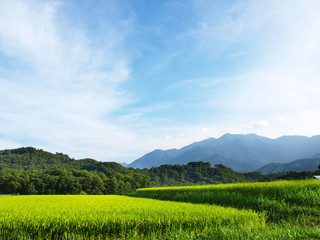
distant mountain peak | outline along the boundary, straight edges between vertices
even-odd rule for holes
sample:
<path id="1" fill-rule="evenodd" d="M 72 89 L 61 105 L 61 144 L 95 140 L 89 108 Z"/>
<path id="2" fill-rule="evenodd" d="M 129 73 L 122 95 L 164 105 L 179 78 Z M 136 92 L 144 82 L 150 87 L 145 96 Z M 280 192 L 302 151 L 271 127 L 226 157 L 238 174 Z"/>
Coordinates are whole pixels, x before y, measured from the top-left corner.
<path id="1" fill-rule="evenodd" d="M 273 162 L 286 163 L 301 158 L 307 158 L 315 155 L 319 153 L 320 145 L 320 134 L 311 138 L 300 136 L 284 136 L 276 139 L 272 139 L 254 134 L 255 133 L 243 134 L 233 134 L 227 133 L 219 138 L 210 138 L 190 144 L 179 149 L 162 150 L 158 149 L 151 152 L 134 161 L 129 165 L 130 167 L 147 168 L 159 166 L 163 164 L 185 164 L 189 162 L 208 160 L 210 160 L 218 158 L 213 156 L 219 156 L 226 162 L 228 167 L 236 167 L 238 163 L 242 163 L 246 167 L 248 171 L 259 168 L 269 163 Z"/>
<path id="2" fill-rule="evenodd" d="M 268 174 L 293 171 L 295 172 L 308 171 L 313 171 L 317 170 L 319 165 L 320 165 L 320 158 L 311 158 L 309 159 L 300 159 L 296 160 L 286 163 L 270 163 L 257 170 L 257 171 L 262 173 L 263 174 Z"/>

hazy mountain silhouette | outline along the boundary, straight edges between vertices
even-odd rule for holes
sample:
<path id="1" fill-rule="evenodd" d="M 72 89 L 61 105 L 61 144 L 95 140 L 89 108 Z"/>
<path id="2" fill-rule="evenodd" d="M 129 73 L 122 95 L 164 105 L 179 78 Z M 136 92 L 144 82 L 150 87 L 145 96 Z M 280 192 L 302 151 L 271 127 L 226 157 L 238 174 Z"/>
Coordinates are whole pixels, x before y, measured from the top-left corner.
<path id="1" fill-rule="evenodd" d="M 287 163 L 294 160 L 304 158 L 309 158 L 319 153 L 320 147 L 320 135 L 309 138 L 304 136 L 284 136 L 276 139 L 272 139 L 254 134 L 249 134 L 245 135 L 239 134 L 226 134 L 218 138 L 209 138 L 199 142 L 195 142 L 180 149 L 160 150 L 155 150 L 132 162 L 129 166 L 136 168 L 148 168 L 162 165 L 163 164 L 185 164 L 196 161 L 208 161 L 214 163 L 219 159 L 222 164 L 241 172 L 245 172 L 254 170 L 271 163 Z"/>
<path id="2" fill-rule="evenodd" d="M 320 158 L 315 158 L 311 159 L 301 159 L 286 163 L 280 164 L 282 163 L 271 163 L 257 170 L 263 174 L 279 173 L 283 172 L 296 171 L 294 172 L 309 171 L 313 171 L 317 170 L 319 165 L 320 165 Z"/>

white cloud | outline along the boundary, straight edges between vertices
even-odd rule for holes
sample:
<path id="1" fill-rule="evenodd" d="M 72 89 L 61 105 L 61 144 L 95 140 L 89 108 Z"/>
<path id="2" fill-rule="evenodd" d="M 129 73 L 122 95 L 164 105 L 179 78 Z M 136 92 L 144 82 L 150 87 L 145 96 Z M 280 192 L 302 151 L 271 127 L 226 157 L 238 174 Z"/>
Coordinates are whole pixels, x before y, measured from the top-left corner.
<path id="1" fill-rule="evenodd" d="M 166 135 L 167 140 L 168 139 L 170 139 L 174 136 L 168 135 Z"/>
<path id="2" fill-rule="evenodd" d="M 320 132 L 319 124 L 320 86 L 320 44 L 320 2 L 311 0 L 301 1 L 288 0 L 238 1 L 233 5 L 227 4 L 223 9 L 209 1 L 194 1 L 199 17 L 197 28 L 187 34 L 177 32 L 173 39 L 179 38 L 172 49 L 157 49 L 162 61 L 146 71 L 178 76 L 167 69 L 182 56 L 187 58 L 180 62 L 182 67 L 185 61 L 192 61 L 193 54 L 212 62 L 213 69 L 217 69 L 215 60 L 226 59 L 241 62 L 234 71 L 208 74 L 183 79 L 178 77 L 180 82 L 171 82 L 159 104 L 143 103 L 122 109 L 130 104 L 143 100 L 124 90 L 121 85 L 131 78 L 130 60 L 123 48 L 126 37 L 134 30 L 130 15 L 126 20 L 113 19 L 112 10 L 103 16 L 107 18 L 96 22 L 98 30 L 89 32 L 85 22 L 79 23 L 64 14 L 66 5 L 61 1 L 13 1 L 0 0 L 1 9 L 0 20 L 0 57 L 8 66 L 0 65 L 0 144 L 11 146 L 31 145 L 54 152 L 64 152 L 76 158 L 86 156 L 102 160 L 123 159 L 148 152 L 156 148 L 178 148 L 195 141 L 199 141 L 209 137 L 218 137 L 226 132 L 237 133 L 248 133 L 252 131 L 262 135 L 275 136 L 286 134 L 310 134 Z M 179 117 L 180 111 L 187 111 L 185 122 Z M 175 91 L 179 90 L 173 99 L 164 99 Z M 144 32 L 150 31 L 158 26 L 149 26 Z M 157 48 L 148 41 L 148 46 Z"/>
<path id="3" fill-rule="evenodd" d="M 34 145 L 48 150 L 68 153 L 76 157 L 88 156 L 103 160 L 121 157 L 120 141 L 114 140 L 125 139 L 132 140 L 132 134 L 129 130 L 123 129 L 110 120 L 109 114 L 134 100 L 118 86 L 131 76 L 127 58 L 121 48 L 123 39 L 130 31 L 118 26 L 104 25 L 95 35 L 91 35 L 62 14 L 64 6 L 62 2 L 48 1 L 18 1 L 1 1 L 0 28 L 0 52 L 5 60 L 13 65 L 8 67 L 25 66 L 19 68 L 13 73 L 3 72 L 0 76 L 1 90 L 0 88 L 1 113 L 0 122 L 1 126 L 0 135 L 3 139 L 11 137 L 13 143 L 9 146 L 22 145 Z"/>
<path id="4" fill-rule="evenodd" d="M 252 124 L 253 127 L 268 127 L 270 125 L 268 121 L 264 120 L 260 120 L 258 121 L 254 121 Z"/>
<path id="5" fill-rule="evenodd" d="M 218 71 L 218 77 L 213 73 L 202 78 L 186 79 L 169 85 L 165 90 L 170 91 L 181 90 L 189 93 L 191 101 L 197 99 L 198 106 L 206 110 L 206 114 L 197 122 L 180 126 L 168 134 L 171 140 L 176 131 L 185 131 L 186 137 L 182 140 L 191 142 L 214 136 L 217 137 L 227 132 L 244 134 L 254 132 L 258 134 L 270 137 L 278 137 L 282 135 L 299 134 L 311 135 L 320 133 L 319 125 L 320 117 L 320 112 L 316 110 L 320 104 L 320 84 L 319 80 L 320 72 L 320 40 L 319 15 L 320 5 L 318 1 L 269 1 L 238 1 L 231 8 L 229 3 L 224 10 L 213 1 L 199 1 L 195 2 L 198 12 L 198 27 L 183 37 L 194 40 L 191 51 L 200 55 L 205 58 L 211 57 L 212 65 L 219 65 L 218 61 L 225 61 L 226 54 L 228 58 L 236 58 L 240 63 L 235 70 L 222 74 Z M 212 122 L 202 128 L 200 122 Z M 196 129 L 199 131 L 193 131 L 189 129 Z M 217 130 L 211 132 L 211 128 Z M 182 143 L 181 139 L 176 141 Z"/>
<path id="6" fill-rule="evenodd" d="M 277 119 L 277 120 L 281 122 L 285 122 L 289 120 L 285 117 L 283 116 L 279 116 L 275 118 Z"/>
<path id="7" fill-rule="evenodd" d="M 224 50 L 236 49 L 236 53 L 240 51 L 245 56 L 240 56 L 241 68 L 237 73 L 232 72 L 230 76 L 223 81 L 217 94 L 216 87 L 210 87 L 202 90 L 202 96 L 206 96 L 207 101 L 204 103 L 215 109 L 219 109 L 225 116 L 231 115 L 238 120 L 238 123 L 226 118 L 225 123 L 234 126 L 239 125 L 239 122 L 252 122 L 255 118 L 268 119 L 274 119 L 279 115 L 290 116 L 292 124 L 282 125 L 282 131 L 274 126 L 274 132 L 284 132 L 289 133 L 298 131 L 302 133 L 310 134 L 311 129 L 317 134 L 320 117 L 320 112 L 316 110 L 320 104 L 319 94 L 320 90 L 320 44 L 320 17 L 319 13 L 320 7 L 320 2 L 311 0 L 305 1 L 238 1 L 231 9 L 229 5 L 224 9 L 215 10 L 216 5 L 208 1 L 202 1 L 197 5 L 199 12 L 199 28 L 193 32 L 193 37 L 199 41 L 199 48 L 204 55 L 205 52 L 219 60 Z M 266 122 L 256 125 L 267 126 Z M 221 11 L 220 15 L 214 11 Z"/>

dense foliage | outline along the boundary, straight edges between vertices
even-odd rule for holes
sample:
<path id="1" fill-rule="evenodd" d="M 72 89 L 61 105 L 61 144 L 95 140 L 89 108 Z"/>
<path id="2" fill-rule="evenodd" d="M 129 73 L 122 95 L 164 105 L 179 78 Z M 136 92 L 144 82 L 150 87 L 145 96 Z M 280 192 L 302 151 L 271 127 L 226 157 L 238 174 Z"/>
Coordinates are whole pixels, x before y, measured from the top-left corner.
<path id="1" fill-rule="evenodd" d="M 23 148 L 8 150 L 4 150 L 0 151 L 0 169 L 7 168 L 11 169 L 24 170 L 36 170 L 71 169 L 103 172 L 107 176 L 116 172 L 118 173 L 125 174 L 131 171 L 117 163 L 113 162 L 101 162 L 91 159 L 86 159 L 76 160 L 63 153 L 58 153 L 54 154 L 44 151 L 40 149 L 38 150 L 31 147 L 27 147 Z"/>
<path id="2" fill-rule="evenodd" d="M 263 175 L 259 172 L 239 173 L 223 165 L 219 164 L 212 167 L 209 162 L 191 162 L 185 165 L 164 165 L 157 167 L 142 170 L 136 169 L 136 172 L 150 176 L 153 186 L 183 186 L 192 185 L 211 184 L 226 183 L 249 182 L 256 182 L 278 180 L 287 180 L 310 179 L 313 175 L 317 174 L 317 171 L 313 172 L 309 171 L 297 172 L 277 173 L 268 175 Z"/>
<path id="3" fill-rule="evenodd" d="M 138 188 L 151 186 L 150 178 L 143 174 L 138 174 L 114 162 L 100 162 L 90 159 L 75 160 L 64 154 L 60 153 L 53 154 L 42 150 L 38 150 L 31 147 L 0 151 L 0 193 L 38 194 L 127 194 L 134 191 Z"/>
<path id="4" fill-rule="evenodd" d="M 139 188 L 151 186 L 149 177 L 144 175 L 136 174 L 125 174 L 127 175 L 116 174 L 107 176 L 101 172 L 91 172 L 80 170 L 52 170 L 30 171 L 3 169 L 0 172 L 0 193 L 38 194 L 123 194 L 127 194 Z"/>
<path id="5" fill-rule="evenodd" d="M 137 169 L 136 171 L 150 176 L 153 186 L 168 186 L 183 185 L 206 184 L 211 184 L 231 182 L 241 182 L 250 180 L 250 174 L 247 176 L 236 172 L 231 169 L 224 166 L 220 164 L 212 167 L 210 163 L 198 162 L 191 162 L 185 165 L 163 165 L 158 167 L 154 167 L 150 169 L 145 169 L 141 170 Z"/>
<path id="6" fill-rule="evenodd" d="M 241 173 L 236 172 L 220 164 L 212 166 L 207 162 L 191 162 L 185 165 L 164 165 L 147 169 L 140 169 L 126 168 L 119 164 L 114 162 L 100 162 L 90 159 L 75 160 L 64 154 L 60 153 L 53 154 L 42 150 L 38 150 L 31 147 L 0 151 L 0 193 L 41 194 L 77 194 L 81 193 L 94 194 L 126 194 L 134 191 L 138 188 L 153 186 L 176 186 L 244 182 L 255 182 L 260 181 L 304 179 L 312 177 L 316 172 L 294 172 L 263 175 L 259 172 Z"/>

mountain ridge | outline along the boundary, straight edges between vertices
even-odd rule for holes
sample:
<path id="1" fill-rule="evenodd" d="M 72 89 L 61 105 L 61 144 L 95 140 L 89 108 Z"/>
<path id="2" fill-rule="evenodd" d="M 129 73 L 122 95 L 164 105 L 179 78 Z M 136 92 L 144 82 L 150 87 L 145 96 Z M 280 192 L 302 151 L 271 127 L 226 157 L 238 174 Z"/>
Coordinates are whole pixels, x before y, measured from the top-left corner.
<path id="1" fill-rule="evenodd" d="M 232 134 L 228 133 L 218 138 L 210 138 L 195 142 L 178 149 L 174 149 L 175 153 L 167 157 L 168 151 L 173 149 L 165 150 L 158 149 L 157 153 L 161 155 L 161 158 L 152 152 L 146 154 L 132 162 L 128 167 L 139 168 L 145 168 L 156 167 L 165 164 L 187 164 L 188 162 L 203 161 L 210 156 L 218 155 L 230 161 L 226 161 L 226 166 L 232 168 L 237 171 L 244 172 L 252 171 L 260 168 L 270 163 L 287 163 L 294 160 L 304 158 L 309 158 L 319 153 L 320 147 L 320 135 L 316 135 L 312 137 L 300 136 L 295 135 L 291 136 L 283 136 L 273 139 L 251 133 L 246 135 L 240 134 Z M 240 165 L 245 166 L 241 169 L 233 165 Z"/>
<path id="2" fill-rule="evenodd" d="M 288 163 L 282 163 L 284 164 L 278 163 L 270 163 L 257 170 L 260 173 L 265 175 L 274 173 L 291 172 L 313 171 L 317 170 L 319 165 L 320 165 L 320 158 L 311 158 L 309 159 L 298 159 Z"/>

